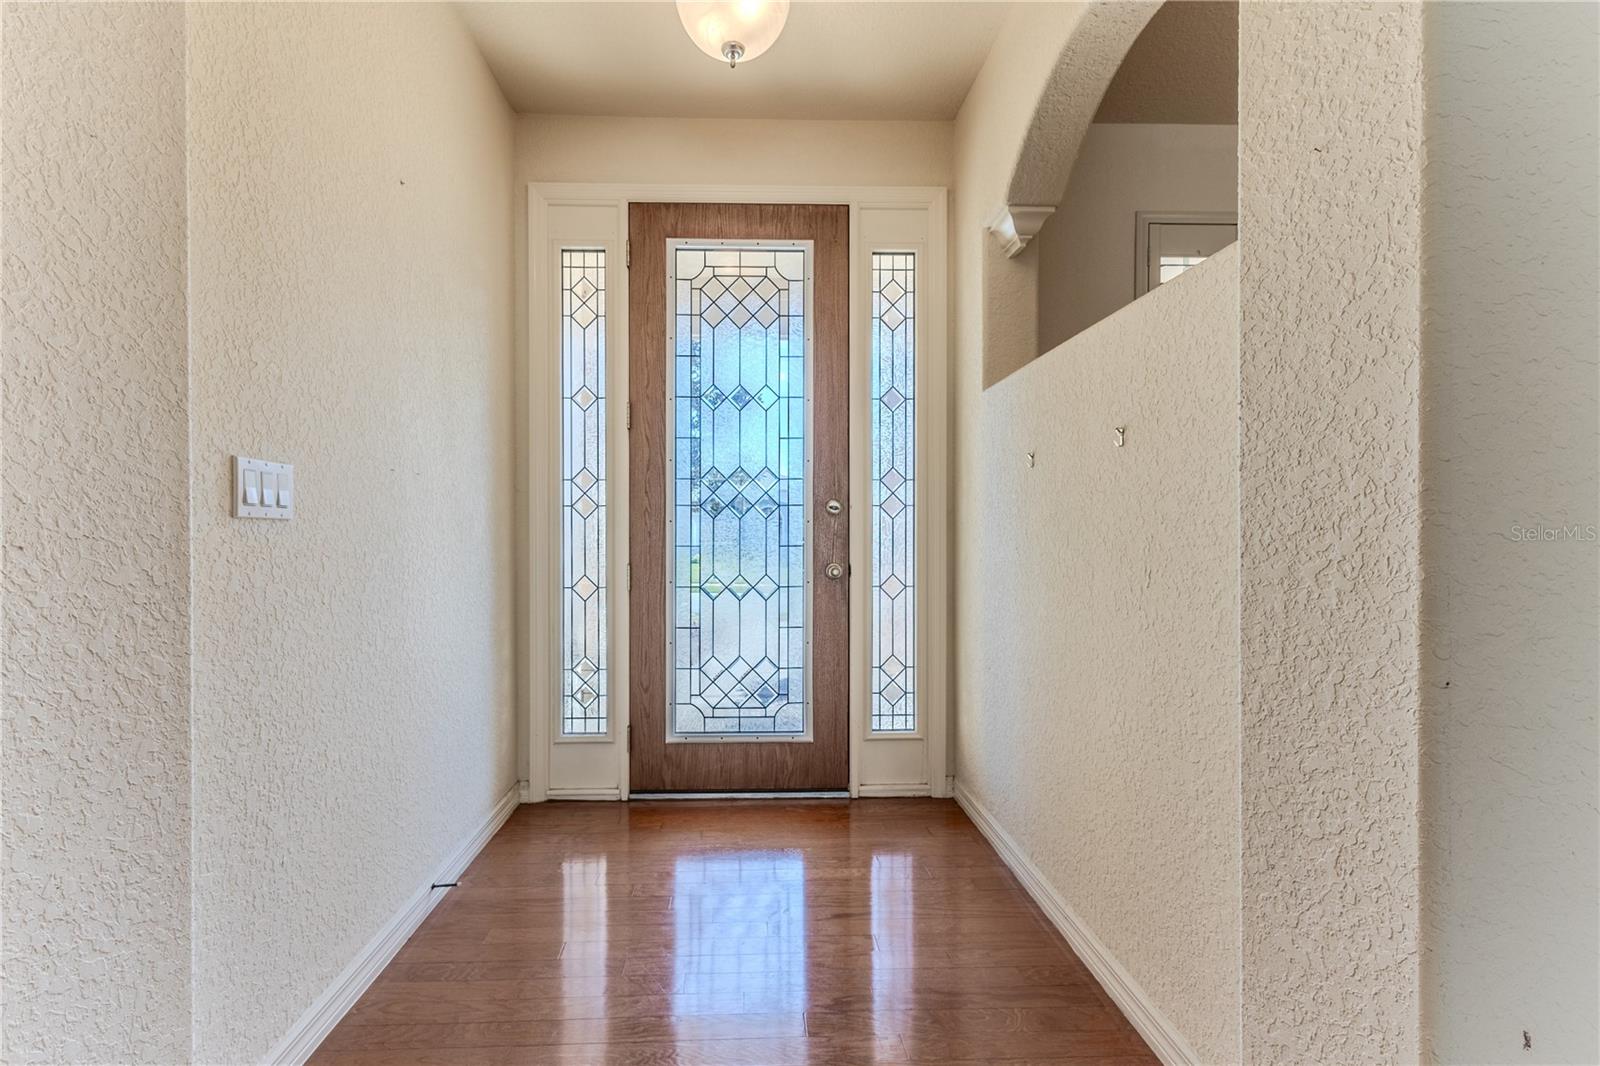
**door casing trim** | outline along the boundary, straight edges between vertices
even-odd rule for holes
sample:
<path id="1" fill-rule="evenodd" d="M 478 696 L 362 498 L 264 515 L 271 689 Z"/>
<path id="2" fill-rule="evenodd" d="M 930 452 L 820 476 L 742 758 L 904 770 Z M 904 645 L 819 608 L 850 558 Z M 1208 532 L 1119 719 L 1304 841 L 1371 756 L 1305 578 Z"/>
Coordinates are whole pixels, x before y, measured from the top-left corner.
<path id="1" fill-rule="evenodd" d="M 627 210 L 633 202 L 784 204 L 845 204 L 850 211 L 850 304 L 852 500 L 850 528 L 851 600 L 850 795 L 949 795 L 950 649 L 949 515 L 948 192 L 943 186 L 761 186 L 529 183 L 527 193 L 525 331 L 518 343 L 527 367 L 525 479 L 528 550 L 524 580 L 529 622 L 520 650 L 526 657 L 528 684 L 518 703 L 528 759 L 529 801 L 579 794 L 629 796 L 628 626 L 628 331 Z M 607 253 L 607 326 L 608 586 L 610 728 L 604 736 L 564 738 L 556 730 L 559 626 L 552 570 L 558 563 L 559 419 L 549 419 L 560 391 L 554 344 L 557 325 L 550 273 L 551 252 L 562 244 L 604 248 Z M 911 734 L 872 734 L 869 730 L 870 581 L 868 464 L 869 398 L 859 382 L 870 382 L 867 272 L 874 247 L 898 251 L 914 245 L 925 267 L 919 295 L 918 532 L 923 548 L 917 561 L 919 654 L 918 730 Z M 925 784 L 904 784 L 901 764 L 885 770 L 882 782 L 863 766 L 868 747 L 891 764 L 912 743 L 920 745 Z M 921 240 L 869 241 L 862 225 L 908 212 L 922 214 Z M 552 208 L 595 209 L 571 213 L 597 222 L 552 225 Z"/>

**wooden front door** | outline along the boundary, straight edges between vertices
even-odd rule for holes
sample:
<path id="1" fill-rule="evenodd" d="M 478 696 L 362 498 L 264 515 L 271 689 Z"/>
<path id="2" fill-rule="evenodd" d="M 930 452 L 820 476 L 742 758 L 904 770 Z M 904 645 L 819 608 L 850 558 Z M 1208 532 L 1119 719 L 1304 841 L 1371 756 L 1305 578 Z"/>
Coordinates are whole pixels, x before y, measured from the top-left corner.
<path id="1" fill-rule="evenodd" d="M 849 432 L 848 207 L 828 205 L 633 204 L 630 209 L 629 328 L 631 579 L 630 775 L 632 792 L 834 790 L 848 786 L 848 438 Z"/>

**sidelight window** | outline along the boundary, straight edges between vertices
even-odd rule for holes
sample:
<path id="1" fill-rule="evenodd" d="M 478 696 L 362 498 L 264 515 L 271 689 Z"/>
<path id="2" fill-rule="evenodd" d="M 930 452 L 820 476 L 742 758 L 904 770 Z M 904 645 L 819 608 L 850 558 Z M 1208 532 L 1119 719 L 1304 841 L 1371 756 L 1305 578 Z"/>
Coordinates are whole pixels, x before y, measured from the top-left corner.
<path id="1" fill-rule="evenodd" d="M 598 249 L 562 249 L 559 256 L 560 306 L 561 435 L 561 574 L 560 613 L 561 699 L 560 723 L 562 736 L 605 736 L 609 727 L 607 646 L 606 505 L 607 476 L 605 451 L 606 252 Z"/>
<path id="2" fill-rule="evenodd" d="M 872 256 L 871 352 L 872 368 L 871 515 L 872 589 L 871 730 L 882 733 L 915 732 L 918 726 L 915 696 L 915 503 L 916 255 L 908 252 L 874 252 Z"/>

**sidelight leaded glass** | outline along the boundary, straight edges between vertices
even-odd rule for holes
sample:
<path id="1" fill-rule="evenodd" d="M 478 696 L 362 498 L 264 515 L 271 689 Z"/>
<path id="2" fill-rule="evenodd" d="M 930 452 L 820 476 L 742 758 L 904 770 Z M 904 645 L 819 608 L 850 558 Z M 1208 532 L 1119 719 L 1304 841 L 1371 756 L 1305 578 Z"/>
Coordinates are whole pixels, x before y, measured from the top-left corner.
<path id="1" fill-rule="evenodd" d="M 872 477 L 871 546 L 873 562 L 871 686 L 871 729 L 875 732 L 914 732 L 917 727 L 915 696 L 914 522 L 916 345 L 915 334 L 916 261 L 913 253 L 874 252 L 872 256 L 871 358 Z"/>
<path id="2" fill-rule="evenodd" d="M 670 393 L 673 450 L 669 458 L 672 570 L 671 725 L 674 736 L 803 734 L 807 728 L 806 569 L 808 428 L 807 409 L 807 246 L 670 244 L 669 297 L 672 307 Z"/>
<path id="3" fill-rule="evenodd" d="M 561 466 L 561 733 L 565 736 L 605 736 L 608 727 L 606 591 L 606 458 L 605 454 L 606 254 L 603 250 L 564 249 L 560 252 Z"/>

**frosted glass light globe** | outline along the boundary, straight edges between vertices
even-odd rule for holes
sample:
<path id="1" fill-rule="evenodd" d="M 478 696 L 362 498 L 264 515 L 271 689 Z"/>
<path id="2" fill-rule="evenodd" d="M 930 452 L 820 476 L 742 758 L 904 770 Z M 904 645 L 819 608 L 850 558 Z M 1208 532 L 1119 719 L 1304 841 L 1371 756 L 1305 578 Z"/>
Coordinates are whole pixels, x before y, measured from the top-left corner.
<path id="1" fill-rule="evenodd" d="M 783 30 L 790 7 L 789 0 L 727 0 L 723 3 L 704 0 L 678 0 L 677 7 L 681 23 L 690 37 L 706 55 L 729 62 L 730 67 L 757 58 L 769 49 Z"/>

